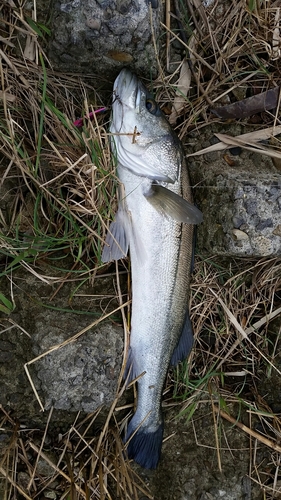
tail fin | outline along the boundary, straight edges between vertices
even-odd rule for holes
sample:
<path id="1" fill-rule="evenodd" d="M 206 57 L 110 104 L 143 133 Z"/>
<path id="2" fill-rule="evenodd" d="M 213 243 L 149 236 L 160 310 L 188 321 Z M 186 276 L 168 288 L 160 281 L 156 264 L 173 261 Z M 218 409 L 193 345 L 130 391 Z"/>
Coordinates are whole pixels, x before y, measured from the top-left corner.
<path id="1" fill-rule="evenodd" d="M 128 426 L 125 442 L 128 442 L 127 451 L 128 457 L 134 459 L 141 467 L 148 469 L 155 469 L 157 466 L 160 458 L 163 438 L 163 421 L 155 431 L 149 432 L 145 426 L 140 426 L 138 430 L 136 430 L 138 426 L 135 425 L 133 417 Z"/>

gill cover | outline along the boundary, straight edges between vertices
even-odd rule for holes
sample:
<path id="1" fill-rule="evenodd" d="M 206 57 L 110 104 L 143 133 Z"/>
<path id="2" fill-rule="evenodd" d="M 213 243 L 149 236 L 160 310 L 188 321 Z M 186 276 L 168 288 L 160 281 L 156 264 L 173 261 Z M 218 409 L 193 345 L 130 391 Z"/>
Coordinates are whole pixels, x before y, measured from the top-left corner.
<path id="1" fill-rule="evenodd" d="M 136 175 L 149 178 L 161 182 L 173 183 L 177 180 L 179 169 L 181 165 L 181 153 L 178 140 L 152 96 L 134 74 L 124 68 L 115 81 L 110 130 L 112 137 L 112 148 L 118 160 L 119 164 L 128 169 Z"/>

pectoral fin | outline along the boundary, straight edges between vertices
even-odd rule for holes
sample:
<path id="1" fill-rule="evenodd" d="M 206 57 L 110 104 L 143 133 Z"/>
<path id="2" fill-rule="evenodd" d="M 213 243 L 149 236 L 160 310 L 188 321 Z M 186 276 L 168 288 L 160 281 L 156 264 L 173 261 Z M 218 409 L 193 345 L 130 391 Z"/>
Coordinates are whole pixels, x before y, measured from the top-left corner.
<path id="1" fill-rule="evenodd" d="M 103 263 L 109 262 L 113 260 L 118 260 L 127 256 L 128 251 L 129 243 L 129 229 L 128 231 L 129 219 L 128 221 L 129 216 L 123 208 L 119 208 L 114 220 L 110 225 L 108 233 L 107 233 L 101 259 Z"/>
<path id="2" fill-rule="evenodd" d="M 158 184 L 152 184 L 151 188 L 145 196 L 148 202 L 159 212 L 165 215 L 168 215 L 176 221 L 191 224 L 198 224 L 202 222 L 203 218 L 201 211 L 194 205 L 190 203 L 177 194 L 162 186 Z"/>

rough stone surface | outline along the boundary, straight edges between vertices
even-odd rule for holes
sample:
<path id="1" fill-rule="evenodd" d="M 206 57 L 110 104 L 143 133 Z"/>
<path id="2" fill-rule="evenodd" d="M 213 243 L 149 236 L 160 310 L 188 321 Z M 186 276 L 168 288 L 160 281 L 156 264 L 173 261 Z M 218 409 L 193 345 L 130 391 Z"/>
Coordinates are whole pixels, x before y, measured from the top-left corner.
<path id="1" fill-rule="evenodd" d="M 32 416 L 39 412 L 39 407 L 24 370 L 24 364 L 47 351 L 51 347 L 62 343 L 88 326 L 95 320 L 95 316 L 87 315 L 88 311 L 81 315 L 60 311 L 60 309 L 67 308 L 71 285 L 66 283 L 56 299 L 53 311 L 43 306 L 48 304 L 48 298 L 53 291 L 51 286 L 41 282 L 33 275 L 19 270 L 13 277 L 13 285 L 17 288 L 15 312 L 8 317 L 0 319 L 1 334 L 0 341 L 0 373 L 1 383 L 0 404 L 16 411 L 18 415 Z M 59 410 L 92 412 L 101 405 L 110 406 L 115 397 L 122 359 L 123 345 L 123 335 L 122 328 L 111 324 L 102 322 L 95 328 L 90 329 L 76 340 L 57 349 L 28 366 L 33 381 L 45 410 L 52 406 Z M 2 277 L 0 290 L 9 297 L 9 285 Z M 101 280 L 100 285 L 105 289 L 112 284 Z M 90 288 L 86 292 L 94 295 L 98 291 Z M 23 333 L 23 328 L 29 335 Z"/>
<path id="2" fill-rule="evenodd" d="M 45 409 L 54 408 L 64 410 L 92 412 L 103 404 L 110 405 L 114 398 L 121 365 L 123 344 L 122 339 L 122 329 L 107 323 L 88 331 L 77 340 L 66 345 L 47 355 L 37 363 L 37 376 L 41 383 L 41 390 L 44 396 Z M 73 320 L 65 314 L 63 332 L 61 326 L 51 321 L 46 325 L 43 317 L 36 320 L 36 334 L 32 337 L 34 349 L 39 352 L 45 352 L 54 345 L 69 339 L 69 329 Z"/>
<path id="3" fill-rule="evenodd" d="M 242 151 L 240 155 L 232 156 L 230 151 L 208 153 L 199 157 L 189 157 L 188 160 L 196 202 L 204 214 L 204 221 L 198 228 L 198 234 L 197 247 L 199 252 L 230 256 L 240 256 L 259 257 L 273 255 L 281 255 L 281 174 L 275 167 L 270 158 L 260 154 L 247 151 Z M 214 133 L 222 129 L 212 125 L 212 129 L 200 135 L 194 133 L 190 143 L 196 136 L 196 151 L 209 146 L 213 143 Z M 244 132 L 237 126 L 223 130 L 230 135 L 237 135 Z"/>
<path id="4" fill-rule="evenodd" d="M 52 5 L 52 37 L 48 53 L 50 59 L 55 68 L 61 71 L 90 73 L 111 78 L 111 83 L 114 77 L 123 66 L 128 65 L 135 70 L 149 77 L 151 73 L 156 76 L 157 61 L 153 42 L 150 15 L 150 4 L 144 0 L 85 0 L 75 0 L 69 1 L 59 0 Z M 160 29 L 160 21 L 162 9 L 162 5 L 159 1 L 159 7 L 151 9 L 155 39 L 158 40 Z M 156 2 L 152 2 L 152 7 L 156 7 Z"/>

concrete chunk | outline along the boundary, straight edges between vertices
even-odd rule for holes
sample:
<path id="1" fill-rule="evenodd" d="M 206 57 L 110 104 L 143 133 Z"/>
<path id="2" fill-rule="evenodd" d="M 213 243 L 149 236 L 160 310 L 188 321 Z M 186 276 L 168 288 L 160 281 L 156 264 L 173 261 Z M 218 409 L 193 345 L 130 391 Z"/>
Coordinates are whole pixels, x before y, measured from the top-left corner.
<path id="1" fill-rule="evenodd" d="M 217 254 L 227 256 L 237 256 L 260 257 L 272 255 L 281 255 L 281 174 L 274 166 L 271 158 L 257 153 L 253 153 L 243 150 L 240 156 L 232 156 L 230 163 L 229 158 L 230 154 L 228 150 L 198 157 L 191 157 L 187 159 L 189 164 L 194 192 L 195 200 L 203 213 L 204 221 L 198 228 L 198 235 L 197 246 L 199 253 Z M 204 145 L 210 145 L 213 133 L 209 132 L 209 143 L 205 140 Z M 195 144 L 196 150 L 200 150 L 200 143 Z"/>
<path id="2" fill-rule="evenodd" d="M 110 85 L 122 67 L 129 64 L 132 69 L 147 76 L 157 76 L 157 54 L 153 45 L 152 32 L 155 36 L 155 40 L 159 40 L 160 30 L 160 22 L 163 11 L 162 3 L 151 2 L 144 0 L 83 0 L 73 0 L 67 2 L 59 1 L 54 3 L 52 7 L 52 39 L 49 45 L 48 55 L 55 69 L 60 71 L 90 73 L 110 79 Z"/>

